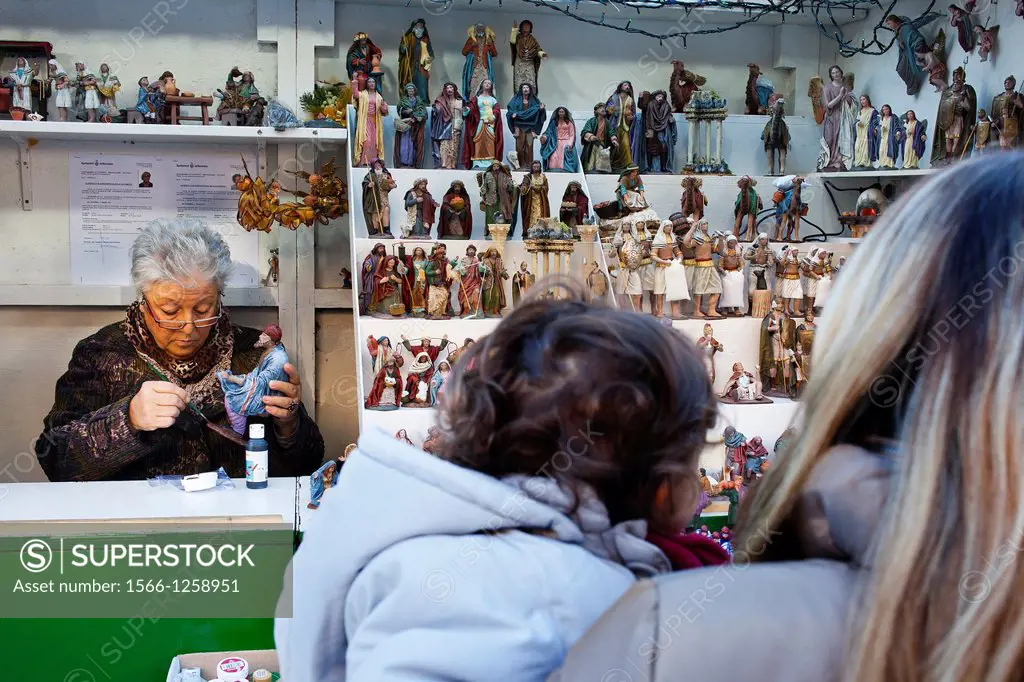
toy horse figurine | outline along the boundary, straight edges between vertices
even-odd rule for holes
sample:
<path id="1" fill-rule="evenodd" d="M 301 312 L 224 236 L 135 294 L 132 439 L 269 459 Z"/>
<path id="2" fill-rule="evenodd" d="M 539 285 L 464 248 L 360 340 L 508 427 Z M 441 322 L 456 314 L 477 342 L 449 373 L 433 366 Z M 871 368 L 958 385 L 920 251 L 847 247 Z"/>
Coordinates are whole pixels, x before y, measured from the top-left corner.
<path id="1" fill-rule="evenodd" d="M 281 394 L 268 388 L 271 381 L 280 381 L 287 382 L 289 378 L 284 368 L 288 361 L 288 355 L 281 341 L 283 331 L 276 325 L 269 325 L 260 336 L 254 347 L 265 349 L 256 368 L 245 375 L 235 375 L 228 371 L 222 371 L 217 374 L 220 384 L 225 396 L 225 406 L 229 420 L 234 431 L 239 434 L 244 434 L 246 426 L 246 416 L 265 416 L 267 412 L 262 399 L 266 396 Z"/>
<path id="2" fill-rule="evenodd" d="M 768 160 L 769 166 L 769 175 L 785 175 L 785 167 L 790 139 L 788 127 L 784 117 L 784 110 L 785 102 L 783 98 L 779 97 L 773 101 L 768 110 L 769 120 L 764 127 L 761 137 Z M 776 155 L 778 155 L 778 173 L 776 173 Z"/>

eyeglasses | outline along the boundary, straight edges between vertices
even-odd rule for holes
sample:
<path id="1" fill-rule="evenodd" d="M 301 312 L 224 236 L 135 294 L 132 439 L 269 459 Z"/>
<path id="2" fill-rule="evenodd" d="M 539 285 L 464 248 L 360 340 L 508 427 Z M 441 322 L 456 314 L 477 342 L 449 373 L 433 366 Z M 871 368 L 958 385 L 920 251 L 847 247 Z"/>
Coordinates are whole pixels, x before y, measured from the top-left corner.
<path id="1" fill-rule="evenodd" d="M 188 324 L 192 324 L 196 329 L 201 329 L 215 326 L 223 314 L 219 300 L 218 303 L 218 314 L 213 317 L 185 321 L 175 320 L 163 320 L 158 317 L 152 307 L 147 298 L 143 295 L 142 300 L 151 316 L 158 326 L 165 329 L 178 331 L 184 329 Z"/>

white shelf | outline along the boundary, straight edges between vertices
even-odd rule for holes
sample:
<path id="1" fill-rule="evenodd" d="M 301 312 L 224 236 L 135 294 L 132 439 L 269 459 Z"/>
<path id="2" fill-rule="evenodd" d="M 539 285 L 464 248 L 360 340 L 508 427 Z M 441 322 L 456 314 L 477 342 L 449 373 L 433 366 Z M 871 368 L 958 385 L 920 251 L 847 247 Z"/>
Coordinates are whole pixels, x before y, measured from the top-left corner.
<path id="1" fill-rule="evenodd" d="M 69 306 L 124 307 L 136 300 L 137 294 L 134 287 L 128 286 L 46 285 L 30 285 L 4 284 L 0 287 L 0 306 Z M 278 287 L 255 287 L 253 288 L 230 288 L 225 291 L 224 302 L 227 307 L 276 307 L 278 303 Z"/>
<path id="2" fill-rule="evenodd" d="M 825 173 L 817 172 L 804 175 L 809 178 L 832 179 L 866 178 L 879 177 L 910 177 L 931 175 L 938 172 L 941 169 L 927 168 L 901 170 L 895 169 L 879 169 L 859 171 L 829 172 Z"/>
<path id="3" fill-rule="evenodd" d="M 277 131 L 272 128 L 216 125 L 181 125 L 62 122 L 0 121 L 0 136 L 22 139 L 71 141 L 78 142 L 164 143 L 200 143 L 246 145 L 264 141 L 271 144 L 313 142 L 340 144 L 347 140 L 347 130 L 343 128 L 299 128 Z"/>
<path id="4" fill-rule="evenodd" d="M 352 289 L 332 288 L 319 288 L 314 290 L 314 307 L 317 309 L 353 309 L 352 294 Z"/>

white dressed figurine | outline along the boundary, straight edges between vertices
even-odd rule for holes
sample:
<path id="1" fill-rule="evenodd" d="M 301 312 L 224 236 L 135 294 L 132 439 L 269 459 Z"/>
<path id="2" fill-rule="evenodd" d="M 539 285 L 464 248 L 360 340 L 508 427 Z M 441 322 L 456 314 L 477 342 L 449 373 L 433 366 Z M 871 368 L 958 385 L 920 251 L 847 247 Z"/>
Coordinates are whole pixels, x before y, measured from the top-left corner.
<path id="1" fill-rule="evenodd" d="M 26 58 L 19 56 L 16 60 L 15 67 L 8 73 L 13 86 L 11 104 L 12 108 L 24 109 L 27 113 L 32 111 L 32 100 L 31 85 L 35 75 Z"/>
<path id="2" fill-rule="evenodd" d="M 53 106 L 57 109 L 59 121 L 67 121 L 69 111 L 74 105 L 71 81 L 64 67 L 55 59 L 50 59 L 48 63 L 48 72 L 53 93 Z"/>

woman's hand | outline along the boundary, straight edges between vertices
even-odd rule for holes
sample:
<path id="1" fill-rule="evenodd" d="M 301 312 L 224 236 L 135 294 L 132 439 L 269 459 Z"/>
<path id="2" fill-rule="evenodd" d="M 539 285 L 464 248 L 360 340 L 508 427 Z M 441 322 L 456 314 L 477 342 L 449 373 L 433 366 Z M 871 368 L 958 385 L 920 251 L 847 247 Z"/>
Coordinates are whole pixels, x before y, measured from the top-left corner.
<path id="1" fill-rule="evenodd" d="M 172 426 L 182 411 L 186 408 L 187 394 L 182 388 L 170 382 L 158 381 L 148 381 L 143 383 L 138 392 L 132 399 L 129 405 L 129 420 L 132 427 L 138 431 L 154 431 Z"/>
<path id="2" fill-rule="evenodd" d="M 275 428 L 278 435 L 286 437 L 291 436 L 297 426 L 298 419 L 301 402 L 301 382 L 296 369 L 291 363 L 286 363 L 284 369 L 288 376 L 289 381 L 273 381 L 269 382 L 268 388 L 282 394 L 277 396 L 263 396 L 263 402 L 267 411 L 275 419 Z"/>

